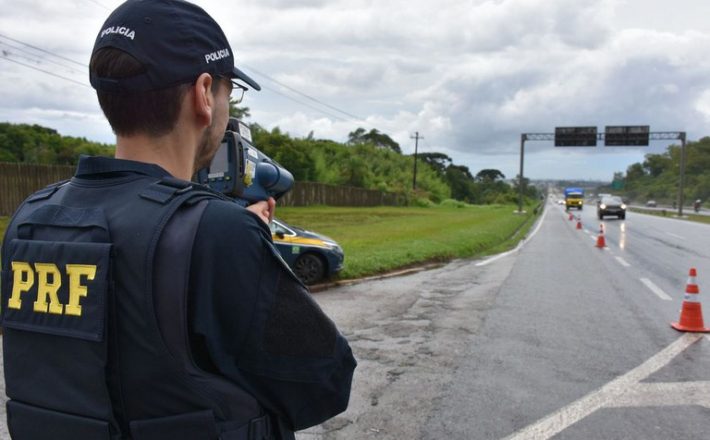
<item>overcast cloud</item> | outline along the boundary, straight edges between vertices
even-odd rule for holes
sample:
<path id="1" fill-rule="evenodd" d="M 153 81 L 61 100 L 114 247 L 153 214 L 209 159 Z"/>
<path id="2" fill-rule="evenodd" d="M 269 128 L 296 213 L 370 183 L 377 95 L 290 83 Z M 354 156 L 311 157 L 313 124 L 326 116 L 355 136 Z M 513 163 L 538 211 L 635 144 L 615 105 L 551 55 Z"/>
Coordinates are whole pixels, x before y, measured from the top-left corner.
<path id="1" fill-rule="evenodd" d="M 265 87 L 261 93 L 248 92 L 244 104 L 251 108 L 252 120 L 268 128 L 277 126 L 297 137 L 313 131 L 316 137 L 343 141 L 356 127 L 376 128 L 392 136 L 407 154 L 414 151 L 413 133 L 424 135 L 419 151 L 447 153 L 458 164 L 468 166 L 474 173 L 484 168 L 497 168 L 510 178 L 518 173 L 520 133 L 552 132 L 555 126 L 586 125 L 650 125 L 653 131 L 687 131 L 690 141 L 710 134 L 710 21 L 710 3 L 706 0 L 665 1 L 657 0 L 468 0 L 411 1 L 341 0 L 241 0 L 232 2 L 197 0 L 223 27 L 236 53 L 238 64 Z M 98 107 L 93 90 L 88 85 L 87 65 L 93 41 L 108 13 L 121 2 L 110 0 L 21 1 L 0 0 L 0 121 L 36 123 L 57 129 L 60 133 L 113 143 L 113 136 Z M 527 142 L 525 176 L 536 178 L 567 178 L 610 179 L 613 173 L 643 159 L 644 153 L 664 151 L 668 142 L 656 142 L 649 148 L 556 149 L 548 142 Z M 78 62 L 52 57 L 12 41 L 8 37 Z M 322 106 L 311 97 L 333 107 Z"/>

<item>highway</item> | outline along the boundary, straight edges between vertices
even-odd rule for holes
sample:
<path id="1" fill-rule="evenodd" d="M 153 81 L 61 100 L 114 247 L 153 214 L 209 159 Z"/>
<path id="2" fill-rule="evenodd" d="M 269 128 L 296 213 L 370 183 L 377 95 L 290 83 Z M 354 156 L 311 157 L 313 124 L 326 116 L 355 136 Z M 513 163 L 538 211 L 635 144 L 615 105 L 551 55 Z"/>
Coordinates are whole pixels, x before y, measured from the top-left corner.
<path id="1" fill-rule="evenodd" d="M 710 340 L 706 334 L 677 332 L 668 324 L 678 320 L 689 268 L 697 267 L 706 327 L 710 325 L 710 226 L 629 212 L 625 221 L 609 218 L 599 222 L 594 205 L 572 213 L 580 218 L 571 220 L 561 206 L 548 202 L 541 220 L 517 249 L 483 259 L 457 260 L 436 268 L 406 275 L 361 281 L 313 294 L 315 298 L 348 337 L 358 362 L 348 411 L 323 424 L 298 433 L 298 440 L 343 439 L 564 439 L 568 440 L 597 439 L 710 439 Z M 595 247 L 600 225 L 604 224 L 606 248 Z M 0 426 L 0 439 L 7 439 L 6 426 Z"/>
<path id="2" fill-rule="evenodd" d="M 550 202 L 537 232 L 517 251 L 487 260 L 457 261 L 442 268 L 409 276 L 343 287 L 315 296 L 351 339 L 359 364 L 350 409 L 332 421 L 298 435 L 300 439 L 416 438 L 421 439 L 710 439 L 710 340 L 703 334 L 679 333 L 668 325 L 678 319 L 689 267 L 696 266 L 707 323 L 710 318 L 706 291 L 710 294 L 710 226 L 632 213 L 623 221 L 609 218 L 600 222 L 593 206 L 579 212 L 582 229 L 578 230 L 561 207 Z M 605 227 L 606 249 L 595 247 L 600 223 Z"/>

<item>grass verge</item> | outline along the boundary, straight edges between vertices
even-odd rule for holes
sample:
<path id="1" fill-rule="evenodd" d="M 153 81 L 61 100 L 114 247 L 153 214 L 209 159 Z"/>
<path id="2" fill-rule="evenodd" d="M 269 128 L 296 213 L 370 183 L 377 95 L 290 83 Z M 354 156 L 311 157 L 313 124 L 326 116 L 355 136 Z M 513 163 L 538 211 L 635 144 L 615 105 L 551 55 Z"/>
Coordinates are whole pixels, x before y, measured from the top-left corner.
<path id="1" fill-rule="evenodd" d="M 508 205 L 470 206 L 461 208 L 440 206 L 427 208 L 397 207 L 354 208 L 346 207 L 319 207 L 277 208 L 277 215 L 286 222 L 330 236 L 342 246 L 346 256 L 344 269 L 338 277 L 346 279 L 372 275 L 427 262 L 446 261 L 455 258 L 478 257 L 507 250 L 515 246 L 531 227 L 535 216 L 532 207 L 528 207 L 528 213 L 521 215 L 512 214 L 516 206 Z"/>

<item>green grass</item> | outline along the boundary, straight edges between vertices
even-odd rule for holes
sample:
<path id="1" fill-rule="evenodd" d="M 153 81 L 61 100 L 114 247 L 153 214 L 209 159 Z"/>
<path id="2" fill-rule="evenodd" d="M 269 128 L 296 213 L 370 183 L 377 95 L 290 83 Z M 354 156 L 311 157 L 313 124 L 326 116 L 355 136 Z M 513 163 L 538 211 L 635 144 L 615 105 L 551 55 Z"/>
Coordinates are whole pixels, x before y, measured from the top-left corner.
<path id="1" fill-rule="evenodd" d="M 515 207 L 511 205 L 419 208 L 405 207 L 345 208 L 333 207 L 277 208 L 277 216 L 289 223 L 330 236 L 342 246 L 346 255 L 344 268 L 338 278 L 352 278 L 375 274 L 426 262 L 445 261 L 455 258 L 481 256 L 513 248 L 531 225 L 532 212 L 522 216 L 513 214 Z"/>
<path id="2" fill-rule="evenodd" d="M 474 206 L 470 205 L 448 204 L 444 206 L 424 208 L 402 207 L 381 207 L 363 208 L 318 206 L 312 207 L 277 207 L 276 216 L 291 224 L 327 235 L 334 239 L 343 247 L 345 254 L 345 267 L 337 278 L 346 279 L 367 276 L 428 262 L 447 261 L 454 258 L 479 257 L 507 250 L 515 246 L 533 224 L 533 206 L 527 206 L 528 213 L 524 215 L 512 214 L 517 206 L 507 205 Z M 8 217 L 0 217 L 0 227 L 3 234 L 8 221 Z"/>
<path id="3" fill-rule="evenodd" d="M 684 218 L 677 218 L 677 210 L 670 210 L 664 211 L 650 210 L 639 208 L 630 208 L 631 211 L 640 213 L 645 214 L 677 219 L 682 220 L 710 224 L 710 216 L 703 215 L 699 215 L 692 213 L 687 212 L 689 211 L 693 212 L 691 207 L 689 210 L 684 209 Z"/>
<path id="4" fill-rule="evenodd" d="M 4 216 L 0 216 L 0 243 L 1 245 L 2 241 L 4 234 L 10 219 L 10 217 Z"/>

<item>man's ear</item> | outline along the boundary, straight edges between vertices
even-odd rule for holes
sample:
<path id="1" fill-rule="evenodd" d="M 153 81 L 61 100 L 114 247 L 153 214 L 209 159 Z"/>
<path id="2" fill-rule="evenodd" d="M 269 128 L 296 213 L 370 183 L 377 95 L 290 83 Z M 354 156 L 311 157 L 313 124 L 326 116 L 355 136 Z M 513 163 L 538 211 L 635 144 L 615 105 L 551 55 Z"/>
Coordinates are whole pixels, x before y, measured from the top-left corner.
<path id="1" fill-rule="evenodd" d="M 215 105 L 215 96 L 212 91 L 213 77 L 207 73 L 202 73 L 195 82 L 192 92 L 192 97 L 195 111 L 196 121 L 198 124 L 206 127 L 211 125 L 212 121 L 213 110 Z"/>

